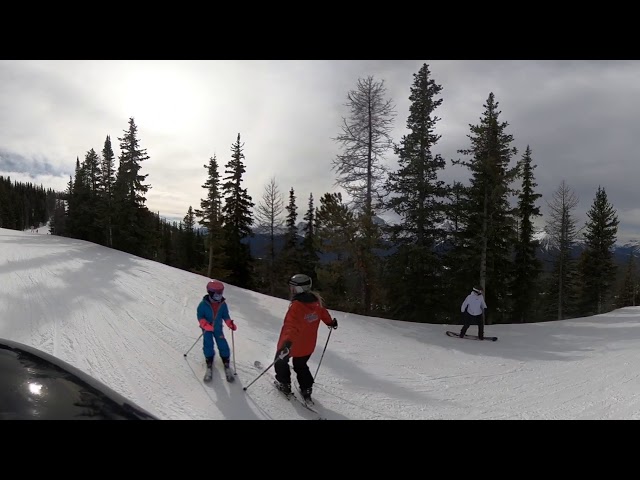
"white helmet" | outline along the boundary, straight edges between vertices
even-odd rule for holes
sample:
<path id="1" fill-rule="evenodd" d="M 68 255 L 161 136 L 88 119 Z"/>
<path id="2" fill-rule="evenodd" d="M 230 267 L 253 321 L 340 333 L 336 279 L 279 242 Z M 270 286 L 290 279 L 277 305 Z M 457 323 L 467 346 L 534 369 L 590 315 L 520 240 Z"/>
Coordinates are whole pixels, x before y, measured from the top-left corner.
<path id="1" fill-rule="evenodd" d="M 311 289 L 312 283 L 312 279 L 308 275 L 302 274 L 296 274 L 291 277 L 288 283 L 293 289 L 297 293 L 307 292 Z"/>

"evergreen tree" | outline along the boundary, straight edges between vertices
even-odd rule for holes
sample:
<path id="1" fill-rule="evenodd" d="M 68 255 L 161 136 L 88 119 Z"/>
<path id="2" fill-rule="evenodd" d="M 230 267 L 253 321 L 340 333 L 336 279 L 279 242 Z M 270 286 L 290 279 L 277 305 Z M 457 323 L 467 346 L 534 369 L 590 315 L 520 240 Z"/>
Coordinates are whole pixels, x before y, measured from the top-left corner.
<path id="1" fill-rule="evenodd" d="M 463 237 L 463 230 L 466 205 L 465 201 L 467 188 L 460 181 L 454 181 L 450 188 L 447 204 L 445 206 L 445 212 L 447 219 L 445 223 L 445 237 L 439 249 L 443 256 L 443 261 L 442 291 L 447 292 L 442 300 L 451 306 L 445 314 L 444 323 L 456 324 L 461 318 L 458 306 L 462 301 L 460 297 L 468 293 L 470 280 L 459 273 L 462 268 L 468 269 L 476 261 L 472 251 L 464 247 L 466 241 Z"/>
<path id="2" fill-rule="evenodd" d="M 514 320 L 521 323 L 530 318 L 532 305 L 537 295 L 536 287 L 542 266 L 536 255 L 539 243 L 534 237 L 533 218 L 541 215 L 540 208 L 535 205 L 536 200 L 543 195 L 534 192 L 536 185 L 533 172 L 536 166 L 532 164 L 531 149 L 528 144 L 520 165 L 522 180 L 522 186 L 518 198 L 518 238 L 515 247 L 515 263 L 514 268 L 515 272 L 512 289 L 513 307 L 513 316 Z"/>
<path id="3" fill-rule="evenodd" d="M 65 215 L 64 220 L 57 219 L 56 224 L 54 228 L 51 232 L 52 234 L 68 236 L 72 236 L 71 231 L 71 227 L 70 223 L 72 222 L 71 215 L 71 199 L 73 191 L 73 178 L 71 175 L 69 178 L 69 182 L 67 182 L 67 190 L 63 193 L 64 203 L 64 213 Z M 64 223 L 64 234 L 62 230 L 58 227 Z M 58 210 L 57 213 L 61 213 Z"/>
<path id="4" fill-rule="evenodd" d="M 90 241 L 91 237 L 93 213 L 91 208 L 90 185 L 86 170 L 86 165 L 83 160 L 82 164 L 77 156 L 75 171 L 75 177 L 73 181 L 73 187 L 69 197 L 69 205 L 67 222 L 67 231 L 68 235 L 74 238 Z"/>
<path id="5" fill-rule="evenodd" d="M 626 245 L 626 247 L 630 249 L 629 258 L 618 296 L 618 300 L 616 306 L 620 308 L 628 306 L 636 306 L 637 302 L 637 296 L 640 284 L 638 274 L 635 258 L 637 254 L 638 245 Z"/>
<path id="6" fill-rule="evenodd" d="M 285 208 L 287 212 L 286 221 L 285 219 L 286 227 L 284 249 L 287 252 L 295 252 L 298 246 L 297 208 L 295 192 L 291 187 L 289 197 L 289 203 Z"/>
<path id="7" fill-rule="evenodd" d="M 313 194 L 309 194 L 308 208 L 304 218 L 304 234 L 301 247 L 302 267 L 301 272 L 310 276 L 315 287 L 319 287 L 318 282 L 317 270 L 319 263 L 319 258 L 317 250 L 318 246 L 317 236 L 315 230 L 315 215 Z"/>
<path id="8" fill-rule="evenodd" d="M 4 177 L 0 175 L 0 228 L 21 230 L 38 228 L 46 223 L 52 216 L 55 210 L 56 198 L 60 195 L 50 189 L 46 190 L 42 185 L 38 187 L 30 182 L 25 183 L 16 181 L 12 182 L 10 177 Z"/>
<path id="9" fill-rule="evenodd" d="M 392 196 L 386 206 L 400 216 L 400 221 L 390 229 L 393 242 L 399 249 L 389 260 L 388 292 L 390 296 L 389 304 L 393 306 L 392 315 L 402 320 L 435 322 L 442 308 L 442 262 L 436 251 L 436 245 L 443 240 L 444 202 L 449 192 L 443 180 L 438 180 L 438 171 L 445 169 L 445 162 L 440 154 L 433 155 L 432 149 L 441 137 L 435 134 L 435 126 L 439 118 L 434 115 L 434 110 L 441 105 L 442 99 L 435 98 L 443 88 L 431 78 L 428 65 L 424 64 L 414 78 L 410 98 L 411 103 L 407 123 L 408 134 L 403 136 L 395 151 L 398 156 L 399 170 L 389 175 L 386 188 Z M 410 290 L 405 285 L 413 285 Z"/>
<path id="10" fill-rule="evenodd" d="M 65 201 L 62 199 L 57 199 L 55 207 L 50 223 L 49 228 L 49 233 L 60 236 L 67 236 L 66 225 L 66 210 Z"/>
<path id="11" fill-rule="evenodd" d="M 101 183 L 103 198 L 103 210 L 100 214 L 106 229 L 105 236 L 107 246 L 112 247 L 113 243 L 112 221 L 113 215 L 113 194 L 115 179 L 115 171 L 114 166 L 115 156 L 112 147 L 110 138 L 107 134 L 102 152 L 102 157 L 101 170 L 102 176 Z"/>
<path id="12" fill-rule="evenodd" d="M 303 267 L 301 257 L 301 247 L 299 238 L 297 220 L 298 216 L 295 191 L 293 187 L 289 191 L 289 203 L 284 207 L 286 211 L 283 245 L 277 257 L 276 266 L 276 295 L 285 298 L 289 297 L 289 290 L 287 284 L 288 279 L 293 275 L 301 271 Z"/>
<path id="13" fill-rule="evenodd" d="M 604 188 L 599 186 L 591 209 L 587 212 L 588 220 L 585 225 L 584 240 L 585 249 L 582 254 L 581 271 L 582 314 L 589 315 L 602 313 L 609 299 L 608 296 L 615 281 L 616 267 L 614 262 L 612 249 L 615 245 L 619 221 L 615 210 L 609 202 Z"/>
<path id="14" fill-rule="evenodd" d="M 146 150 L 141 148 L 137 135 L 137 126 L 131 116 L 128 130 L 124 130 L 124 135 L 118 138 L 120 145 L 119 167 L 114 185 L 114 227 L 113 242 L 116 249 L 141 256 L 146 257 L 151 239 L 152 225 L 148 225 L 151 216 L 147 216 L 148 211 L 145 205 L 146 199 L 145 195 L 151 187 L 143 183 L 149 174 L 140 174 L 142 162 L 149 159 Z"/>
<path id="15" fill-rule="evenodd" d="M 88 187 L 92 194 L 97 195 L 102 177 L 102 171 L 99 157 L 92 147 L 87 153 L 84 161 Z"/>
<path id="16" fill-rule="evenodd" d="M 102 171 L 99 158 L 93 147 L 85 154 L 84 168 L 86 179 L 86 188 L 88 189 L 87 202 L 84 208 L 90 213 L 90 217 L 86 218 L 87 237 L 86 239 L 92 242 L 100 244 L 104 243 L 104 230 L 100 212 L 104 210 L 103 205 L 101 192 L 102 186 Z"/>
<path id="17" fill-rule="evenodd" d="M 238 132 L 237 141 L 231 146 L 232 154 L 231 160 L 226 165 L 224 181 L 222 185 L 226 200 L 222 210 L 224 222 L 226 252 L 228 256 L 227 267 L 231 272 L 226 281 L 242 288 L 251 288 L 251 273 L 252 259 L 248 244 L 244 240 L 253 235 L 251 228 L 253 224 L 253 219 L 251 210 L 254 205 L 251 197 L 248 193 L 246 188 L 242 188 L 243 175 L 246 170 L 243 162 L 244 156 L 242 149 L 244 144 L 240 144 L 240 135 Z"/>
<path id="18" fill-rule="evenodd" d="M 457 160 L 452 163 L 467 166 L 472 174 L 469 187 L 465 189 L 462 201 L 463 223 L 459 248 L 467 250 L 469 263 L 459 264 L 458 277 L 467 280 L 465 291 L 456 292 L 463 299 L 474 284 L 478 284 L 485 292 L 486 299 L 492 313 L 492 323 L 505 322 L 504 311 L 509 293 L 509 280 L 511 275 L 512 259 L 511 247 L 516 241 L 513 212 L 509 204 L 509 196 L 512 192 L 510 186 L 517 175 L 517 166 L 509 167 L 512 156 L 517 154 L 517 148 L 509 146 L 513 141 L 513 136 L 506 133 L 508 123 L 499 121 L 500 112 L 494 94 L 490 93 L 485 105 L 485 109 L 478 125 L 470 125 L 471 133 L 468 137 L 471 141 L 471 147 L 457 152 L 473 157 L 468 161 Z"/>
<path id="19" fill-rule="evenodd" d="M 220 183 L 220 176 L 218 170 L 218 162 L 215 154 L 209 160 L 209 164 L 204 166 L 207 171 L 207 179 L 202 186 L 207 192 L 206 198 L 202 199 L 200 204 L 201 209 L 195 212 L 197 217 L 200 218 L 199 222 L 207 231 L 206 243 L 208 250 L 208 259 L 207 276 L 210 278 L 225 278 L 231 273 L 223 267 L 227 259 L 224 248 L 222 205 L 223 195 Z"/>
<path id="20" fill-rule="evenodd" d="M 321 251 L 327 255 L 328 260 L 318 270 L 318 278 L 323 287 L 323 294 L 328 304 L 333 304 L 333 308 L 351 311 L 361 305 L 361 296 L 356 288 L 358 284 L 354 272 L 357 261 L 357 251 L 356 240 L 358 232 L 358 222 L 354 213 L 343 202 L 341 193 L 325 193 L 320 200 L 320 206 L 316 212 L 316 234 Z"/>
<path id="21" fill-rule="evenodd" d="M 186 270 L 191 271 L 196 265 L 195 259 L 197 255 L 195 250 L 196 244 L 195 222 L 196 224 L 195 215 L 192 206 L 189 206 L 187 213 L 183 219 L 183 230 L 181 242 L 182 257 L 184 264 L 180 267 Z"/>

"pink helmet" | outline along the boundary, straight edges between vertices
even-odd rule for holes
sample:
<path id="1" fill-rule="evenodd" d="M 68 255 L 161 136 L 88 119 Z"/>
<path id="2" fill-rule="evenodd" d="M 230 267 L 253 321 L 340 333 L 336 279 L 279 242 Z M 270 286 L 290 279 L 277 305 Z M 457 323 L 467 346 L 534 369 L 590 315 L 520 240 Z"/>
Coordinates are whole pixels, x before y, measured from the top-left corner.
<path id="1" fill-rule="evenodd" d="M 221 282 L 217 280 L 213 280 L 207 283 L 207 292 L 211 294 L 215 293 L 220 294 L 222 294 L 224 290 L 224 284 Z"/>

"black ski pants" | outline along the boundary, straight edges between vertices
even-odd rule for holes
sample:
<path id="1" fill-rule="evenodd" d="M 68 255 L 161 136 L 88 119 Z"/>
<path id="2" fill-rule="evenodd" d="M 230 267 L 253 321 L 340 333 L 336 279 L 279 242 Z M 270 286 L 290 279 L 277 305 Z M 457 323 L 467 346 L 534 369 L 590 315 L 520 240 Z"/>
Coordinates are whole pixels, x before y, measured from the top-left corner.
<path id="1" fill-rule="evenodd" d="M 300 357 L 296 357 L 292 358 L 293 369 L 296 373 L 299 386 L 304 390 L 312 387 L 314 380 L 307 363 L 311 355 Z M 290 356 L 287 356 L 281 360 L 277 360 L 274 365 L 277 380 L 282 383 L 287 384 L 291 384 L 291 373 L 289 363 Z"/>
<path id="2" fill-rule="evenodd" d="M 478 325 L 478 337 L 482 339 L 484 334 L 484 323 L 482 314 L 474 316 L 465 311 L 463 314 L 463 326 L 461 330 L 460 335 L 462 337 L 465 335 L 468 329 L 472 325 Z"/>

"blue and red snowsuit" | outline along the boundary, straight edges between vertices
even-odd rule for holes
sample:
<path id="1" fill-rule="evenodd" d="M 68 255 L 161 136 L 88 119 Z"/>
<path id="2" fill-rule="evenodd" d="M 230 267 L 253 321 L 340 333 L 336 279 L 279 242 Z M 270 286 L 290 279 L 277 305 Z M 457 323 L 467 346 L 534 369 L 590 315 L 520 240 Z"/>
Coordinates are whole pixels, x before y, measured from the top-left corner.
<path id="1" fill-rule="evenodd" d="M 212 302 L 207 294 L 205 295 L 197 308 L 197 318 L 203 331 L 203 352 L 208 366 L 212 364 L 215 353 L 214 346 L 214 338 L 218 348 L 220 356 L 225 366 L 229 365 L 230 349 L 223 332 L 223 319 L 225 322 L 230 321 L 229 309 L 223 296 L 220 302 Z"/>

